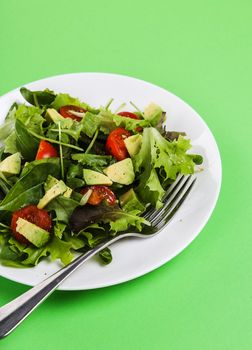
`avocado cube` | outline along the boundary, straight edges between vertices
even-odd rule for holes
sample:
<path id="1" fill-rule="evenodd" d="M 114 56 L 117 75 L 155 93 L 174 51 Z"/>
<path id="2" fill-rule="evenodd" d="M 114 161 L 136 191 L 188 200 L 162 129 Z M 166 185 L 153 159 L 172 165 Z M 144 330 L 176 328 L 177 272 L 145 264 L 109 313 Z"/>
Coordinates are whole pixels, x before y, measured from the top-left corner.
<path id="1" fill-rule="evenodd" d="M 40 209 L 44 208 L 49 202 L 58 196 L 63 194 L 67 189 L 67 187 L 63 181 L 61 179 L 60 181 L 48 190 L 45 194 L 40 200 L 37 206 Z"/>
<path id="2" fill-rule="evenodd" d="M 138 134 L 130 136 L 125 139 L 124 140 L 125 145 L 130 156 L 132 157 L 136 155 L 140 150 L 142 143 L 142 135 Z"/>
<path id="3" fill-rule="evenodd" d="M 112 182 L 110 178 L 101 173 L 88 169 L 83 169 L 83 177 L 87 185 L 105 185 L 109 186 L 112 185 Z"/>
<path id="4" fill-rule="evenodd" d="M 134 171 L 132 160 L 129 158 L 127 158 L 123 160 L 115 163 L 109 166 L 105 169 L 103 171 L 108 177 L 110 179 L 114 182 L 116 182 L 120 184 L 127 185 L 131 184 L 134 180 L 135 176 Z"/>
<path id="5" fill-rule="evenodd" d="M 61 181 L 56 178 L 50 175 L 48 175 L 47 179 L 44 185 L 45 192 L 46 192 L 52 188 L 54 186 L 60 182 Z M 66 186 L 66 190 L 63 194 L 64 197 L 70 198 L 73 190 L 70 187 Z"/>
<path id="6" fill-rule="evenodd" d="M 2 172 L 5 176 L 18 175 L 21 169 L 21 154 L 18 152 L 7 157 L 2 161 L 0 163 L 0 172 Z"/>
<path id="7" fill-rule="evenodd" d="M 17 221 L 17 225 L 16 228 L 17 232 L 23 236 L 30 242 L 34 245 L 39 248 L 46 244 L 50 238 L 50 234 L 49 232 L 30 222 L 20 217 L 19 217 Z"/>
<path id="8" fill-rule="evenodd" d="M 45 114 L 46 119 L 55 123 L 56 124 L 60 121 L 65 121 L 65 118 L 59 114 L 57 110 L 52 108 L 48 108 L 46 111 L 46 116 Z"/>

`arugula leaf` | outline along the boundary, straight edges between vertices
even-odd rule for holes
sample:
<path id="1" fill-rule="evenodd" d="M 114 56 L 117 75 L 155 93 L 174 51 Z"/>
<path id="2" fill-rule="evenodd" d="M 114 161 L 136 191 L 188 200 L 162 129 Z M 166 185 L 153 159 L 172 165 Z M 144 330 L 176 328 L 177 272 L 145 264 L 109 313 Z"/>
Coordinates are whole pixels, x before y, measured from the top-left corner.
<path id="1" fill-rule="evenodd" d="M 35 106 L 42 106 L 49 105 L 54 101 L 56 96 L 53 91 L 48 90 L 50 89 L 46 89 L 43 91 L 32 91 L 24 87 L 23 86 L 20 90 L 20 92 L 26 101 Z"/>
<path id="2" fill-rule="evenodd" d="M 89 166 L 93 168 L 97 168 L 107 166 L 112 160 L 113 159 L 112 156 L 105 156 L 93 154 L 88 154 L 81 153 L 77 154 L 73 154 L 72 157 L 73 160 L 77 160 L 80 164 Z"/>

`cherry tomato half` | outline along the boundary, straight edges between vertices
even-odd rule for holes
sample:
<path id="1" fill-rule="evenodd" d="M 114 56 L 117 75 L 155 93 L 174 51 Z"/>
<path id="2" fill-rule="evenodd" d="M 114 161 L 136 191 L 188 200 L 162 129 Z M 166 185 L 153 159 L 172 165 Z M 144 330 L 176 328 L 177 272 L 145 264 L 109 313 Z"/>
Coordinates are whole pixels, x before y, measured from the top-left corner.
<path id="1" fill-rule="evenodd" d="M 81 107 L 76 106 L 72 105 L 67 105 L 60 108 L 59 113 L 65 118 L 70 118 L 77 121 L 80 121 L 82 118 L 70 112 L 73 111 L 79 113 L 84 113 L 87 111 Z"/>
<path id="2" fill-rule="evenodd" d="M 105 147 L 107 152 L 110 154 L 119 161 L 124 159 L 128 157 L 128 152 L 124 142 L 124 139 L 132 135 L 131 132 L 130 132 L 123 128 L 117 128 L 111 132 L 110 133 L 107 139 Z"/>
<path id="3" fill-rule="evenodd" d="M 44 140 L 41 140 L 39 146 L 35 160 L 40 160 L 46 158 L 58 157 L 58 153 L 54 147 L 48 142 Z"/>
<path id="4" fill-rule="evenodd" d="M 121 111 L 123 112 L 119 112 L 118 115 L 125 117 L 128 117 L 132 119 L 136 119 L 139 120 L 140 118 L 134 113 L 126 111 Z"/>
<path id="5" fill-rule="evenodd" d="M 50 230 L 52 226 L 52 221 L 50 216 L 46 210 L 42 209 L 38 209 L 36 205 L 29 205 L 25 207 L 20 209 L 21 210 L 16 211 L 12 214 L 11 227 L 15 239 L 21 243 L 26 244 L 30 244 L 30 243 L 25 237 L 18 233 L 16 229 L 17 223 L 18 218 L 22 218 L 42 228 L 47 231 L 51 231 Z"/>
<path id="6" fill-rule="evenodd" d="M 92 205 L 96 205 L 100 204 L 104 199 L 109 205 L 113 205 L 115 203 L 116 199 L 115 194 L 106 186 L 99 185 L 95 185 L 93 186 L 89 186 L 84 188 L 79 192 L 84 195 L 90 188 L 92 191 L 92 193 L 89 198 L 87 203 Z"/>

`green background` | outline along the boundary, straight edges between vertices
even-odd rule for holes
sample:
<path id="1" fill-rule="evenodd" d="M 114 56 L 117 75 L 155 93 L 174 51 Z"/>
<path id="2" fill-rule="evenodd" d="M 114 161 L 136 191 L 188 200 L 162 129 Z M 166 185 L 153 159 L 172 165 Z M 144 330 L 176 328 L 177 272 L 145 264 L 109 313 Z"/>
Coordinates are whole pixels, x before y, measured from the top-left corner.
<path id="1" fill-rule="evenodd" d="M 251 173 L 252 169 L 251 154 L 252 99 L 251 94 L 252 64 L 252 1 L 215 0 L 207 1 L 196 0 L 186 1 L 164 0 L 92 1 L 62 0 L 26 1 L 0 0 L 0 95 L 30 81 L 62 73 L 94 71 L 124 74 L 146 80 L 163 87 L 179 96 L 195 108 L 203 117 L 215 135 L 221 153 L 223 165 L 223 182 L 219 200 L 211 219 L 198 237 L 187 249 L 174 259 L 157 270 L 130 282 L 104 289 L 78 292 L 56 292 L 8 337 L 1 341 L 1 350 L 88 349 L 200 349 L 252 349 L 252 290 Z M 0 305 L 4 304 L 29 288 L 0 277 Z"/>

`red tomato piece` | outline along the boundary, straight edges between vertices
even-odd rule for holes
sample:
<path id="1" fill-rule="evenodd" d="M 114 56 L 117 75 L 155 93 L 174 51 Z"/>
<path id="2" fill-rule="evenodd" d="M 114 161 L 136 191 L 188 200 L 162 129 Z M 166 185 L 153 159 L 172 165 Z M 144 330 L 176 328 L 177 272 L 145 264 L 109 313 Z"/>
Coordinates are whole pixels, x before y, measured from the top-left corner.
<path id="1" fill-rule="evenodd" d="M 41 140 L 39 146 L 35 160 L 40 160 L 46 158 L 58 157 L 58 153 L 56 149 L 48 142 L 44 140 Z"/>
<path id="2" fill-rule="evenodd" d="M 111 132 L 110 133 L 107 139 L 105 147 L 107 152 L 110 154 L 119 161 L 129 157 L 127 149 L 124 142 L 124 139 L 132 135 L 131 132 L 130 132 L 123 128 L 117 128 Z"/>
<path id="3" fill-rule="evenodd" d="M 80 113 L 84 113 L 87 111 L 81 107 L 76 106 L 72 105 L 67 105 L 60 108 L 59 113 L 65 118 L 70 118 L 77 121 L 80 121 L 82 118 L 70 112 L 72 111 Z"/>
<path id="4" fill-rule="evenodd" d="M 141 119 L 134 113 L 126 111 L 121 111 L 123 112 L 119 112 L 118 115 L 125 117 L 128 117 L 132 119 L 139 119 L 137 120 Z"/>
<path id="5" fill-rule="evenodd" d="M 30 242 L 16 230 L 17 222 L 18 218 L 22 218 L 38 226 L 47 231 L 50 231 L 52 226 L 52 221 L 50 216 L 46 210 L 42 209 L 38 209 L 36 205 L 29 205 L 25 207 L 20 209 L 21 210 L 16 211 L 12 214 L 11 227 L 12 232 L 16 240 L 24 244 L 30 244 Z"/>
<path id="6" fill-rule="evenodd" d="M 125 117 L 129 117 L 129 118 L 138 120 L 140 119 L 139 116 L 134 113 L 126 111 L 121 111 L 123 112 L 119 112 L 118 115 Z M 141 132 L 143 130 L 142 127 L 141 128 L 140 126 L 136 128 L 137 133 L 138 132 Z"/>
<path id="7" fill-rule="evenodd" d="M 97 185 L 93 185 L 95 186 L 91 186 L 83 188 L 80 192 L 80 193 L 84 195 L 90 188 L 92 191 L 92 193 L 89 198 L 87 203 L 93 205 L 97 205 L 101 203 L 104 199 L 107 203 L 107 204 L 112 205 L 115 203 L 116 199 L 115 195 L 107 186 Z"/>

